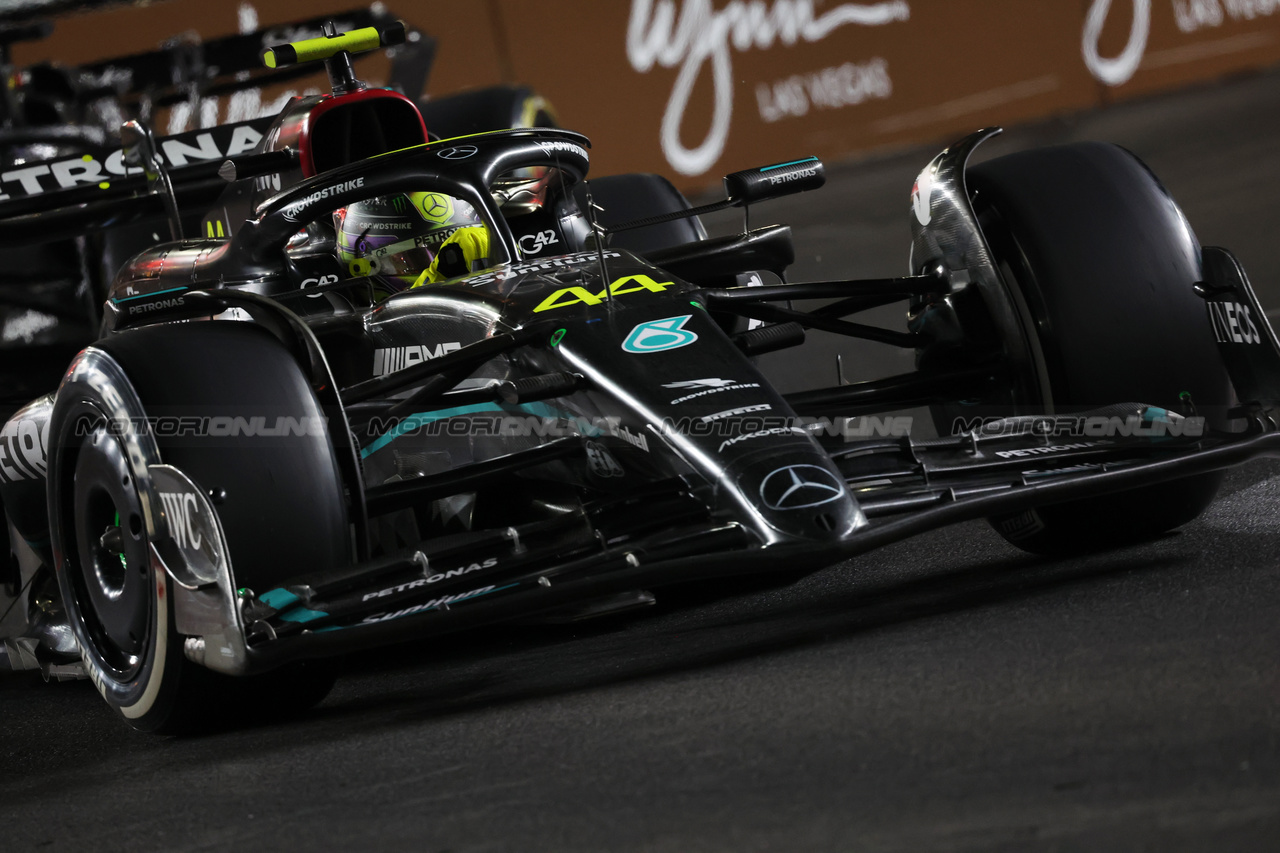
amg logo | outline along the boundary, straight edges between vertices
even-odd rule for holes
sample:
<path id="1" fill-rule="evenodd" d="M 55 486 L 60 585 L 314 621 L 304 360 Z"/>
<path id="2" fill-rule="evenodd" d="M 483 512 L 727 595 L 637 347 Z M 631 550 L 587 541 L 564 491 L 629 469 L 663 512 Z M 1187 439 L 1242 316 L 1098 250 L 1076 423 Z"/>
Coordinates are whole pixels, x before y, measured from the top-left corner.
<path id="1" fill-rule="evenodd" d="M 461 349 L 461 342 L 445 342 L 432 346 L 427 345 L 397 347 L 374 349 L 373 376 L 388 375 L 424 361 L 430 360 Z"/>
<path id="2" fill-rule="evenodd" d="M 1248 306 L 1233 302 L 1217 302 L 1211 301 L 1206 304 L 1216 339 L 1219 343 L 1233 342 L 1237 343 L 1260 344 L 1262 339 L 1254 323 Z"/>
<path id="3" fill-rule="evenodd" d="M 781 174 L 776 176 L 772 175 L 767 176 L 772 185 L 776 185 L 800 179 L 814 176 L 817 171 L 811 168 L 803 170 Z"/>

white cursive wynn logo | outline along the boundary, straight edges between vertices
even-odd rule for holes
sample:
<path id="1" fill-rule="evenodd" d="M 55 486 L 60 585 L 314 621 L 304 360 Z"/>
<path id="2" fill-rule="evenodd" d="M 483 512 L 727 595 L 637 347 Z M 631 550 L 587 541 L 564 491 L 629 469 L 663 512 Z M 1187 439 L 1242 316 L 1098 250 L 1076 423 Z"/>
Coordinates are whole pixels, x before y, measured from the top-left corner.
<path id="1" fill-rule="evenodd" d="M 1130 80 L 1143 62 L 1151 27 L 1152 9 L 1151 0 L 1130 0 L 1132 11 L 1127 42 L 1122 52 L 1114 58 L 1104 58 L 1099 55 L 1098 42 L 1111 10 L 1112 0 L 1092 0 L 1085 22 L 1082 38 L 1082 54 L 1086 66 L 1096 79 L 1110 86 L 1119 86 Z M 1249 22 L 1280 13 L 1280 0 L 1170 0 L 1175 25 L 1181 33 L 1189 34 L 1205 28 L 1217 28 L 1228 22 Z"/>
<path id="2" fill-rule="evenodd" d="M 1136 71 L 1143 57 L 1149 33 L 1151 12 L 1150 0 L 1132 0 L 1132 18 L 1127 42 L 1123 51 L 1116 58 L 1102 58 L 1098 51 L 1098 42 L 1109 13 L 1112 0 L 1094 0 L 1087 15 L 1082 36 L 1082 54 L 1086 66 L 1096 79 L 1110 86 L 1118 86 L 1128 81 Z"/>
<path id="3" fill-rule="evenodd" d="M 656 64 L 666 68 L 681 66 L 665 109 L 660 132 L 661 147 L 670 165 L 681 174 L 696 175 L 708 171 L 724 150 L 732 115 L 734 85 L 729 44 L 741 53 L 753 48 L 768 49 L 776 42 L 789 46 L 800 40 L 817 43 L 843 24 L 878 26 L 910 19 L 910 9 L 907 0 L 886 0 L 874 3 L 845 3 L 817 16 L 814 0 L 775 0 L 771 8 L 764 0 L 733 0 L 720 10 L 715 10 L 711 0 L 686 0 L 676 23 L 676 0 L 633 0 L 627 34 L 627 55 L 632 68 L 645 74 Z M 680 140 L 680 127 L 697 78 L 708 59 L 712 66 L 714 98 L 711 126 L 703 141 L 691 149 Z"/>

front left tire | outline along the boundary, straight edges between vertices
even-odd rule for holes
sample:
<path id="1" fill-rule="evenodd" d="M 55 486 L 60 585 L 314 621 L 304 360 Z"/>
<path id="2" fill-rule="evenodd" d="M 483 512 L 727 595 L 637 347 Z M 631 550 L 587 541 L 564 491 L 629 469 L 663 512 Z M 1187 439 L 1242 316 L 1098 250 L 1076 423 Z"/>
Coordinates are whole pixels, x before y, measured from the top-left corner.
<path id="1" fill-rule="evenodd" d="M 212 497 L 226 539 L 235 585 L 265 591 L 289 576 L 345 564 L 349 559 L 349 537 L 341 479 L 327 430 L 270 435 L 191 430 L 170 435 L 157 418 L 224 419 L 221 423 L 322 423 L 325 416 L 303 373 L 283 345 L 259 327 L 249 323 L 211 322 L 149 327 L 117 335 L 83 351 L 73 364 L 58 392 L 51 418 L 48 469 L 50 529 L 55 573 L 86 670 L 104 698 L 136 730 L 179 733 L 246 722 L 260 716 L 295 711 L 320 701 L 333 682 L 333 666 L 311 661 L 253 678 L 235 679 L 202 668 L 186 660 L 174 610 L 171 580 L 150 548 L 164 507 L 148 494 L 149 466 L 162 462 L 180 469 Z"/>

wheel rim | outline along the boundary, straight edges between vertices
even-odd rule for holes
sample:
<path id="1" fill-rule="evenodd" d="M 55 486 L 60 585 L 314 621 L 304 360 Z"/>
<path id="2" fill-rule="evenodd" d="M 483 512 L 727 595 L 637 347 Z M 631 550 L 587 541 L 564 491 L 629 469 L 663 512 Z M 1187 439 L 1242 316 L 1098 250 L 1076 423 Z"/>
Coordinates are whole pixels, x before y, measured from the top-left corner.
<path id="1" fill-rule="evenodd" d="M 123 446 L 99 423 L 82 440 L 76 458 L 72 501 L 74 548 L 79 564 L 69 572 L 86 638 L 99 662 L 120 681 L 129 681 L 143 666 L 155 624 L 155 607 L 140 497 Z"/>

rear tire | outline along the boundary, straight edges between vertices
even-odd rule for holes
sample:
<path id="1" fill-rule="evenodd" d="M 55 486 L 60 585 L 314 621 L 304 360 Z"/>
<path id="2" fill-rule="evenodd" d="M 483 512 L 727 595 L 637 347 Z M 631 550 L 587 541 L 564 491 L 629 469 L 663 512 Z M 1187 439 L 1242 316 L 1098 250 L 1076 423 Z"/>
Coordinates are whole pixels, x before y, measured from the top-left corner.
<path id="1" fill-rule="evenodd" d="M 1020 366 L 1040 374 L 1041 399 L 1014 401 L 1019 414 L 1079 412 L 1125 401 L 1178 409 L 1185 390 L 1212 426 L 1224 426 L 1232 392 L 1200 300 L 1191 287 L 1202 278 L 1200 246 L 1184 216 L 1158 180 L 1134 155 L 1114 145 L 1087 143 L 1017 153 L 971 168 L 966 178 L 978 216 L 1001 273 L 1024 301 L 1024 328 L 1033 329 L 1042 364 Z M 1212 500 L 1223 476 L 1216 472 L 1108 496 L 1045 507 L 990 519 L 998 531 L 1016 546 L 1035 553 L 1054 554 L 1092 550 L 1150 538 L 1195 519 Z"/>
<path id="2" fill-rule="evenodd" d="M 281 436 L 234 434 L 210 428 L 171 436 L 154 418 L 227 418 L 276 424 L 277 418 L 324 419 L 321 408 L 293 357 L 270 334 L 249 323 L 210 322 L 156 326 L 123 333 L 87 349 L 74 363 L 57 395 L 50 423 L 49 510 L 55 569 L 62 597 L 88 673 L 108 703 L 136 729 L 173 734 L 220 727 L 303 709 L 321 700 L 334 681 L 332 665 L 310 662 L 249 679 L 234 679 L 202 668 L 186 660 L 171 601 L 171 580 L 151 554 L 145 491 L 148 466 L 162 462 L 179 468 L 212 497 L 225 536 L 236 585 L 265 590 L 287 576 L 347 562 L 347 524 L 340 477 L 326 430 Z M 151 418 L 152 427 L 120 429 L 123 424 L 145 424 Z"/>
<path id="3" fill-rule="evenodd" d="M 528 127 L 546 127 L 555 128 L 560 126 L 554 109 L 550 102 L 529 87 L 516 85 L 501 85 L 452 94 L 442 97 L 420 99 L 418 105 L 432 139 L 444 139 L 483 132 Z"/>

